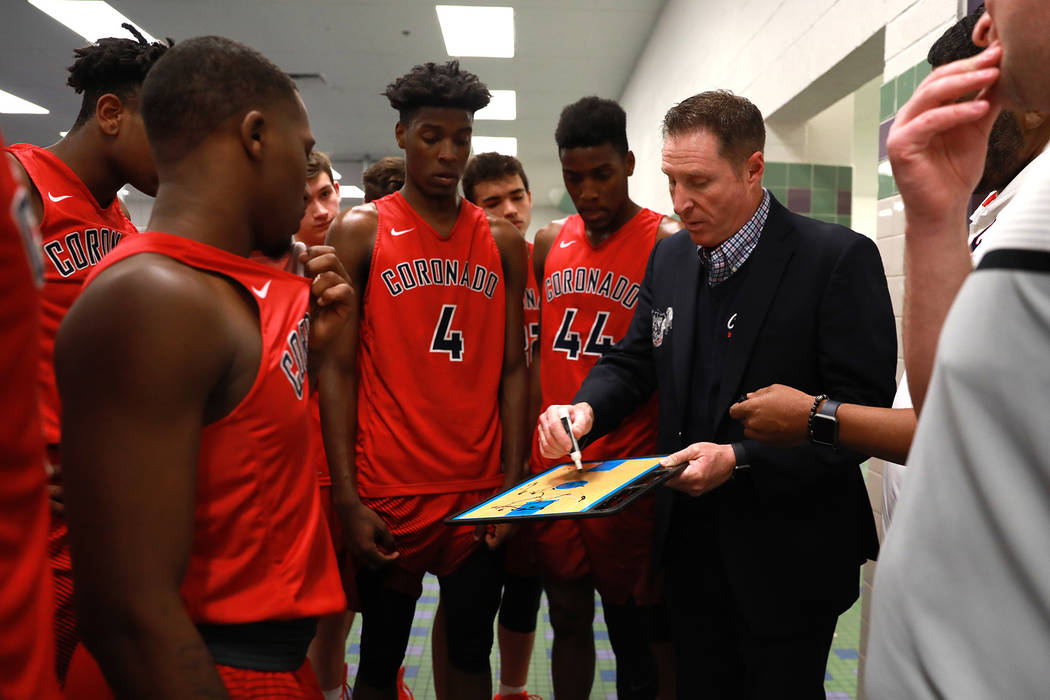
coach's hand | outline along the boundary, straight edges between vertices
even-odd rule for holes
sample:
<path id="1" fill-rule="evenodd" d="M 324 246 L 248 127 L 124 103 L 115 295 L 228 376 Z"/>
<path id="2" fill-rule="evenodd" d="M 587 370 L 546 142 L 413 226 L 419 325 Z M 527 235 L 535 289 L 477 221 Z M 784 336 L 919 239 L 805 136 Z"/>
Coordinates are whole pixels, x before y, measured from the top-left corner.
<path id="1" fill-rule="evenodd" d="M 311 280 L 310 297 L 310 338 L 309 345 L 311 352 L 324 353 L 332 340 L 338 337 L 350 315 L 353 292 L 348 275 L 332 246 L 313 246 L 299 253 L 299 259 L 304 265 L 304 276 Z"/>
<path id="2" fill-rule="evenodd" d="M 665 483 L 669 486 L 692 496 L 698 496 L 719 486 L 725 482 L 732 476 L 736 461 L 732 446 L 701 442 L 693 444 L 660 460 L 662 466 L 669 466 L 687 462 L 688 466 L 679 474 Z"/>
<path id="3" fill-rule="evenodd" d="M 568 409 L 573 434 L 579 438 L 589 433 L 593 426 L 594 416 L 592 407 L 588 403 L 584 402 L 569 406 L 551 405 L 540 415 L 538 423 L 538 436 L 541 453 L 545 458 L 554 459 L 564 456 L 570 453 L 572 449 L 571 440 L 562 425 L 559 413 L 562 409 Z"/>
<path id="4" fill-rule="evenodd" d="M 350 547 L 356 558 L 371 569 L 377 569 L 399 557 L 395 541 L 387 525 L 376 512 L 362 504 L 351 509 L 346 524 Z"/>
<path id="5" fill-rule="evenodd" d="M 492 523 L 477 525 L 475 531 L 475 541 L 483 541 L 489 550 L 493 550 L 502 545 L 504 541 L 515 533 L 519 527 L 515 524 L 511 523 Z"/>

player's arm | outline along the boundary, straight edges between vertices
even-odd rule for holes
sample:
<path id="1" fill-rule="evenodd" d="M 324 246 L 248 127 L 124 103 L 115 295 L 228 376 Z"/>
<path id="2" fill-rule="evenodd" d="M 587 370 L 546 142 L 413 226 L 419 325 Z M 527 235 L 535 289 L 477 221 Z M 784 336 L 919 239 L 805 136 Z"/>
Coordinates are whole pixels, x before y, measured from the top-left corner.
<path id="1" fill-rule="evenodd" d="M 387 526 L 377 514 L 362 503 L 357 487 L 356 468 L 353 451 L 357 432 L 357 375 L 356 360 L 366 281 L 378 227 L 378 213 L 374 205 L 367 204 L 342 212 L 332 224 L 327 235 L 326 245 L 331 246 L 348 277 L 352 293 L 344 308 L 345 318 L 337 337 L 333 339 L 335 351 L 330 360 L 319 367 L 319 394 L 323 438 L 332 481 L 332 501 L 354 553 L 369 567 L 377 567 L 396 557 L 394 540 Z"/>
<path id="2" fill-rule="evenodd" d="M 540 324 L 542 329 L 542 318 L 544 305 L 545 262 L 553 244 L 566 220 L 564 219 L 554 221 L 537 231 L 534 243 L 532 258 L 532 271 L 537 282 Z M 542 333 L 536 344 L 529 370 L 529 410 L 527 430 L 530 439 L 544 408 L 542 404 L 541 362 L 542 348 Z"/>
<path id="3" fill-rule="evenodd" d="M 790 387 L 775 384 L 747 394 L 746 400 L 730 406 L 730 416 L 743 424 L 746 437 L 777 447 L 796 447 L 809 443 L 809 416 L 816 397 Z M 903 464 L 906 460 L 916 425 L 915 412 L 910 408 L 896 409 L 845 403 L 837 409 L 838 443 L 846 449 Z"/>
<path id="4" fill-rule="evenodd" d="M 81 296 L 64 319 L 55 346 L 56 374 L 63 407 L 62 424 L 64 481 L 80 630 L 117 698 L 227 697 L 207 649 L 178 594 L 189 560 L 193 531 L 198 453 L 202 425 L 220 417 L 212 404 L 231 368 L 236 346 L 210 286 L 189 276 L 177 263 L 160 263 L 151 267 L 122 265 L 106 271 Z"/>
<path id="5" fill-rule="evenodd" d="M 526 415 L 529 409 L 529 377 L 524 350 L 523 299 L 528 261 L 528 248 L 520 233 L 513 225 L 501 218 L 489 218 L 489 225 L 500 255 L 505 284 L 505 338 L 499 394 L 501 431 L 501 464 L 504 476 L 503 489 L 510 488 L 521 480 L 525 466 L 527 439 Z M 484 538 L 488 547 L 495 548 L 512 530 L 502 524 Z M 479 526 L 479 534 L 485 530 Z"/>
<path id="6" fill-rule="evenodd" d="M 22 164 L 11 152 L 5 150 L 5 154 L 14 171 L 18 179 L 27 189 L 30 195 L 30 199 L 37 222 L 41 222 L 43 218 L 43 204 L 41 195 Z"/>

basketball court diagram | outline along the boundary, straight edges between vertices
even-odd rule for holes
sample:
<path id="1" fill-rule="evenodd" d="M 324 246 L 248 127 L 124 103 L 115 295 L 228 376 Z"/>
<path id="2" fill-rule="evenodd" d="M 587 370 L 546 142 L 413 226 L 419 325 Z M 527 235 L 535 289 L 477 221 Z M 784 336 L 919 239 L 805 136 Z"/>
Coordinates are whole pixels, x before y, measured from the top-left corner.
<path id="1" fill-rule="evenodd" d="M 487 500 L 447 520 L 450 524 L 455 523 L 498 521 L 538 518 L 562 518 L 609 514 L 619 510 L 644 492 L 673 475 L 674 469 L 659 466 L 662 456 L 644 457 L 593 462 L 585 462 L 581 471 L 570 463 L 559 465 Z"/>

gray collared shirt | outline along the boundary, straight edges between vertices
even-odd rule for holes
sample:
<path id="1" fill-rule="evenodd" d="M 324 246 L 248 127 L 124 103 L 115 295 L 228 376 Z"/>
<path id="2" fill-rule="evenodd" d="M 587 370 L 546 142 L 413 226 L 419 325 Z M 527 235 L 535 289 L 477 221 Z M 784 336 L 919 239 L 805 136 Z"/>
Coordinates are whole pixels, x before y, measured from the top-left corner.
<path id="1" fill-rule="evenodd" d="M 698 256 L 706 272 L 706 282 L 709 287 L 713 287 L 729 279 L 746 262 L 758 243 L 770 210 L 770 193 L 763 187 L 763 198 L 753 216 L 745 223 L 741 229 L 719 245 L 712 248 L 697 246 Z"/>

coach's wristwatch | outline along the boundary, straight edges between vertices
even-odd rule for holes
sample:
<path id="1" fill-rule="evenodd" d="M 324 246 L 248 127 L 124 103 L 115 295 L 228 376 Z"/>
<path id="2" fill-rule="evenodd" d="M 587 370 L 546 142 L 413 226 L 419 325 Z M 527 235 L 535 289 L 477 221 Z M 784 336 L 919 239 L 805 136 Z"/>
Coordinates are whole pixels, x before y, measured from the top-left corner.
<path id="1" fill-rule="evenodd" d="M 822 406 L 812 415 L 810 423 L 810 440 L 813 444 L 826 446 L 837 447 L 838 443 L 838 429 L 837 410 L 842 403 L 829 398 L 824 401 Z"/>

